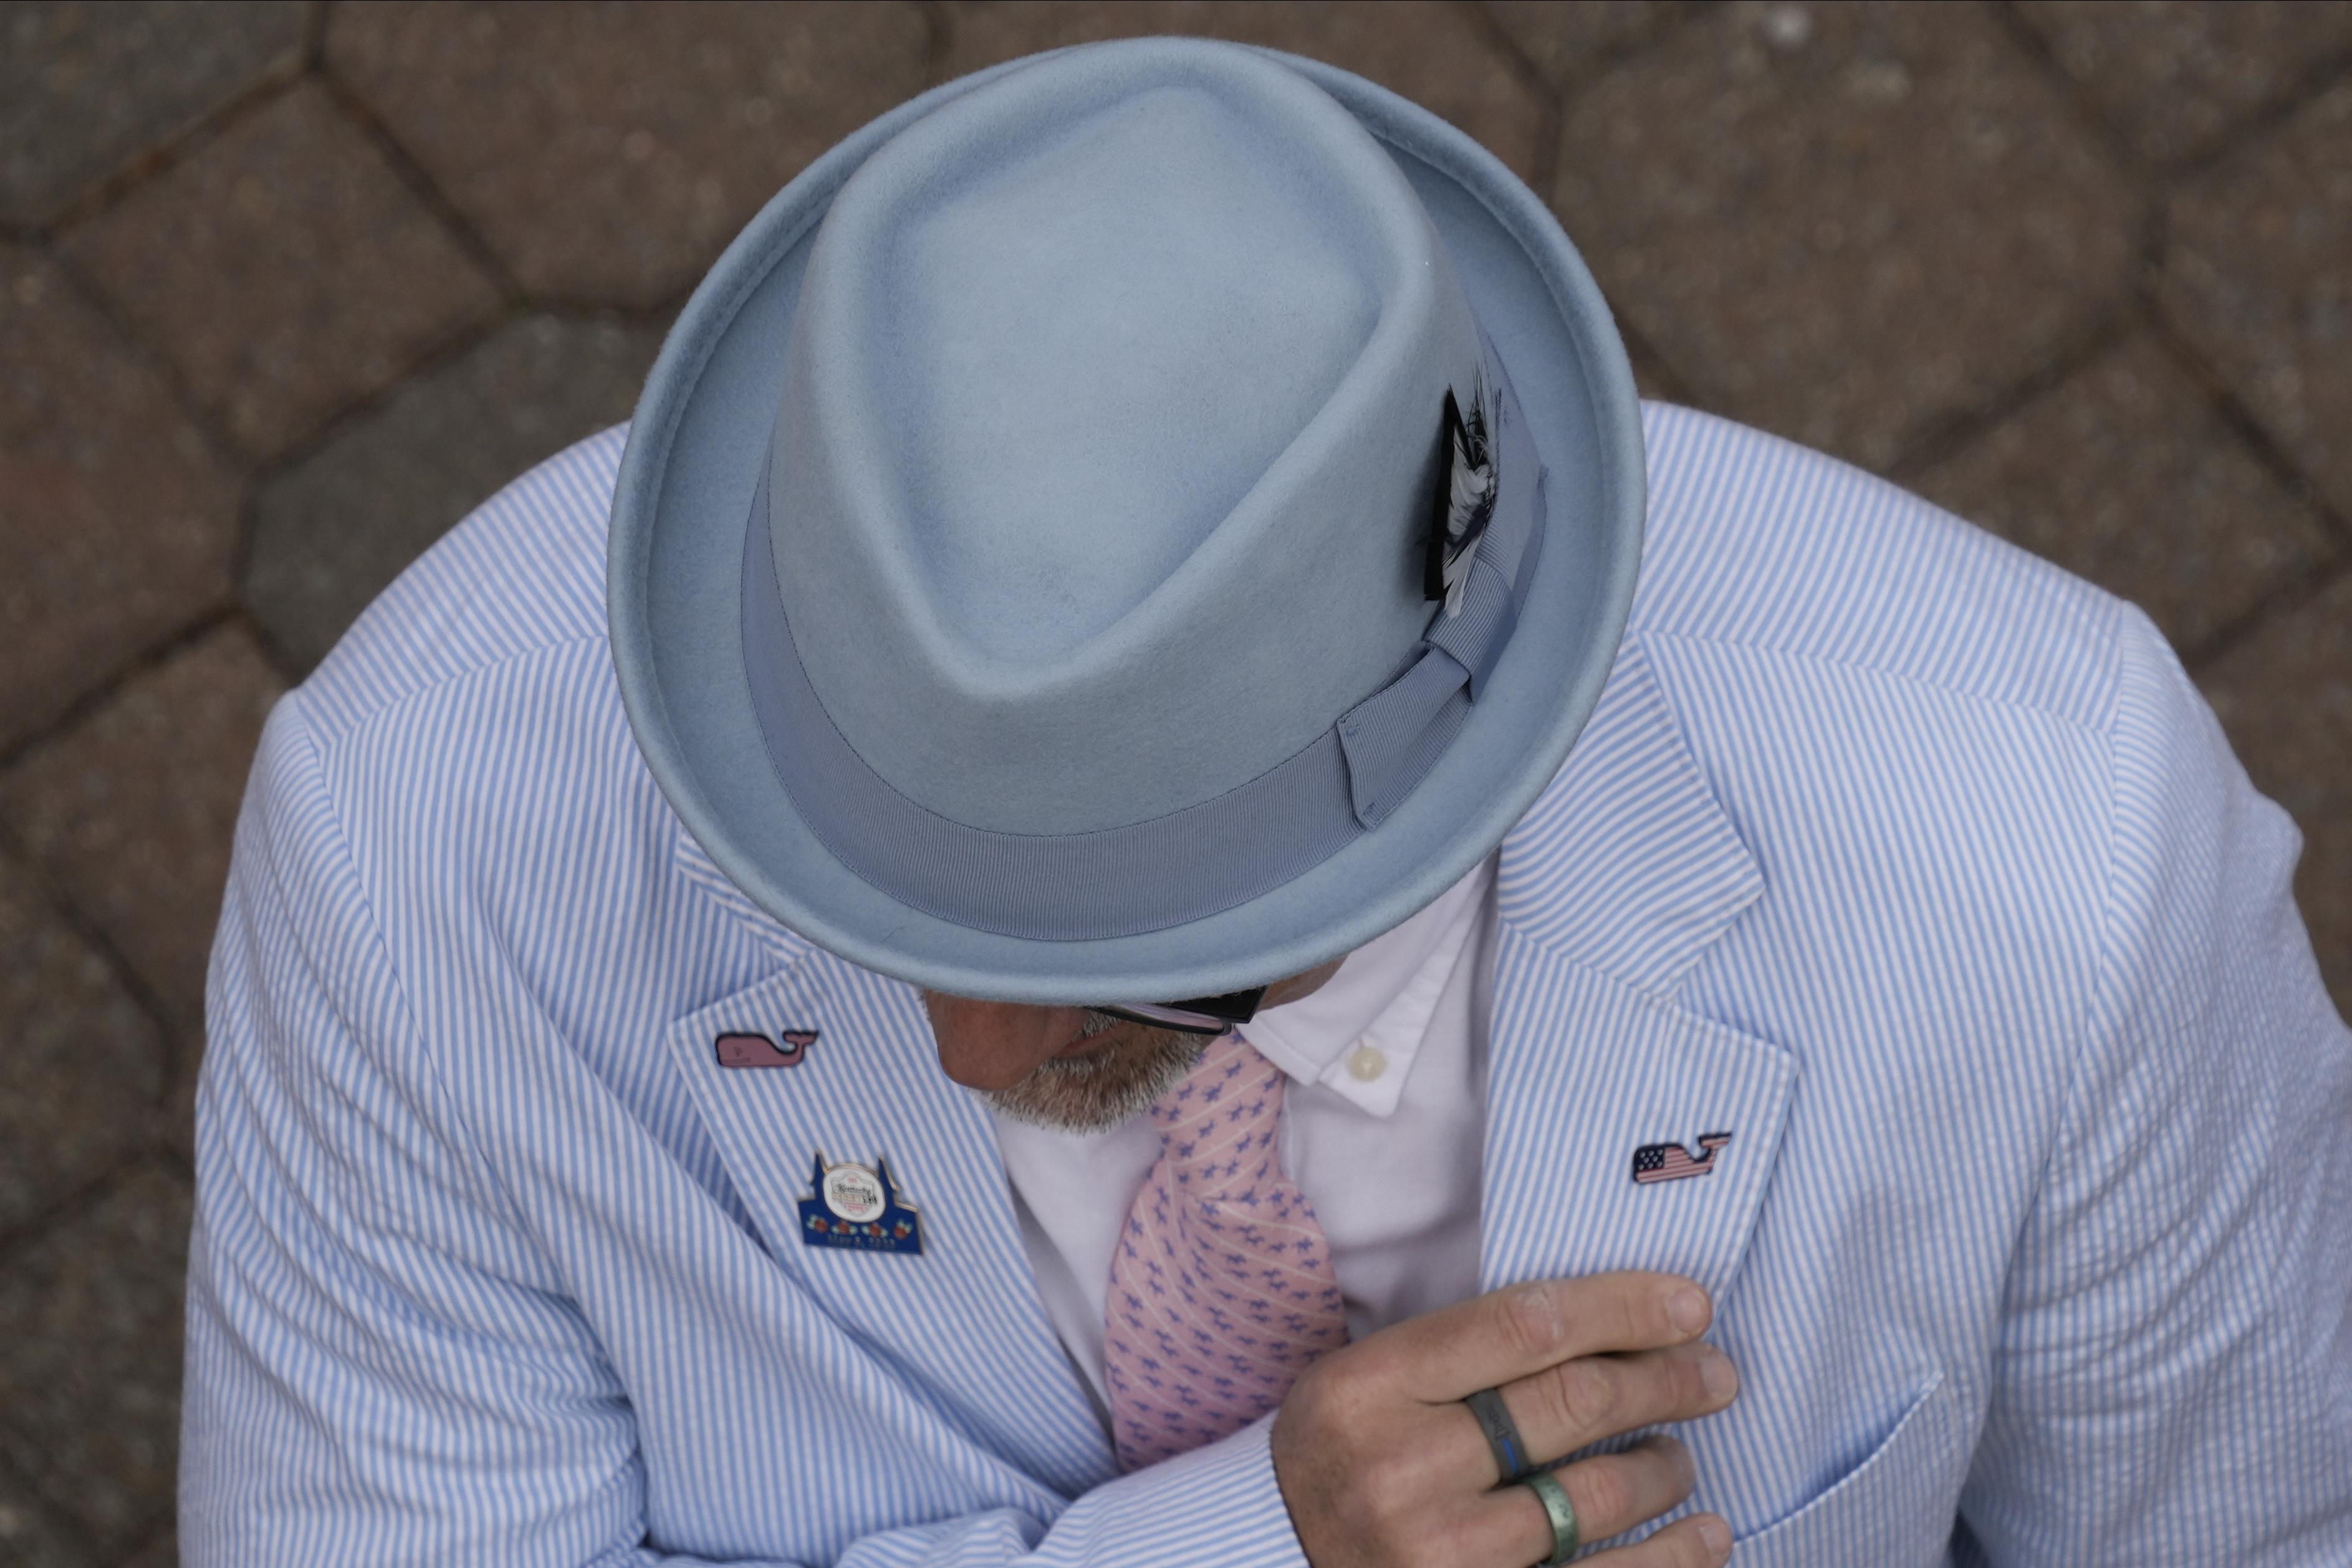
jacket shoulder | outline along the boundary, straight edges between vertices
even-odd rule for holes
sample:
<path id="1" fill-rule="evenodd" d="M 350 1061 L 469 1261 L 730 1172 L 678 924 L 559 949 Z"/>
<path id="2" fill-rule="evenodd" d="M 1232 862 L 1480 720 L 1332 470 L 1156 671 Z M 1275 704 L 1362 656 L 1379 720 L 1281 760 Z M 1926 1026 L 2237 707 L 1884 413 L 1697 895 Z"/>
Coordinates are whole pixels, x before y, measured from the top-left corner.
<path id="1" fill-rule="evenodd" d="M 2105 725 L 2115 698 L 2116 634 L 2123 600 L 1869 472 L 1777 436 L 1696 411 L 1654 402 L 1643 406 L 1651 501 L 1640 581 L 1628 634 L 1708 641 L 1829 663 L 2021 708 L 2095 730 Z"/>
<path id="2" fill-rule="evenodd" d="M 560 648 L 606 643 L 605 556 L 611 502 L 627 431 L 623 424 L 582 440 L 519 476 L 473 511 L 414 562 L 367 608 L 302 686 L 304 710 L 317 743 L 327 751 L 389 712 L 483 671 Z"/>

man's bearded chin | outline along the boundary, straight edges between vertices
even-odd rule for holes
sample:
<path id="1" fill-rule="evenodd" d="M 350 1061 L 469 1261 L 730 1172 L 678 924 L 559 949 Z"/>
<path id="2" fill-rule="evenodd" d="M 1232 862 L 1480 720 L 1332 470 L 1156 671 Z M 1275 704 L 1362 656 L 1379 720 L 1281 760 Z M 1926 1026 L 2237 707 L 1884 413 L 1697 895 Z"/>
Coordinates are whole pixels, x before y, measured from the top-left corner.
<path id="1" fill-rule="evenodd" d="M 1124 1027 L 1126 1037 L 1090 1052 L 1048 1058 L 1026 1077 L 1004 1089 L 982 1092 L 997 1111 L 1021 1121 L 1057 1130 L 1084 1133 L 1100 1132 L 1126 1122 L 1178 1084 L 1206 1051 L 1211 1037 L 1135 1023 L 1090 1010 L 1081 1029 L 1081 1040 Z"/>

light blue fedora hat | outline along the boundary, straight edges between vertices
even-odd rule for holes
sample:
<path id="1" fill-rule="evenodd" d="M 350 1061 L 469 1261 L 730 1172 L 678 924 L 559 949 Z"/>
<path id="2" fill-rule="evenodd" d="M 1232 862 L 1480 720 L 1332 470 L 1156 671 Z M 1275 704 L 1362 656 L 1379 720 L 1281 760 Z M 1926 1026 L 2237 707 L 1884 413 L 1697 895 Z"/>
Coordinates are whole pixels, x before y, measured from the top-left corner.
<path id="1" fill-rule="evenodd" d="M 1596 285 L 1539 199 L 1462 131 L 1387 91 L 1328 65 L 1241 45 L 1161 37 L 1056 49 L 946 83 L 852 134 L 782 190 L 717 261 L 670 332 L 638 404 L 614 497 L 608 564 L 613 653 L 629 722 L 654 777 L 696 841 L 753 903 L 819 946 L 878 973 L 961 996 L 1052 1003 L 1129 1003 L 1228 994 L 1317 967 L 1408 919 L 1493 850 L 1556 773 L 1601 695 L 1633 597 L 1645 497 L 1637 403 L 1625 356 Z"/>

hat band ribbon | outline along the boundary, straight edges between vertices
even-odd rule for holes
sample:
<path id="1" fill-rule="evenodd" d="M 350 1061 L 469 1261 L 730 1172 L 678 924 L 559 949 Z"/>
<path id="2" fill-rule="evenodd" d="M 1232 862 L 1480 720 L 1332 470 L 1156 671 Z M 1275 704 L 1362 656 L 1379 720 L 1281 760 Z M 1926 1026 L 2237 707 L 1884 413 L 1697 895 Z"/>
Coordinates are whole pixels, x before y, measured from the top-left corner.
<path id="1" fill-rule="evenodd" d="M 1547 478 L 1501 361 L 1482 329 L 1481 341 L 1496 387 L 1496 509 L 1477 547 L 1458 613 L 1435 609 L 1426 633 L 1401 671 L 1307 746 L 1264 773 L 1209 800 L 1140 822 L 1068 835 L 1011 834 L 953 821 L 906 797 L 873 770 L 834 724 L 810 683 L 786 618 L 769 539 L 769 465 L 763 462 L 746 524 L 740 635 L 752 702 L 771 763 L 793 808 L 827 850 L 862 880 L 902 903 L 961 926 L 1031 940 L 1097 940 L 1166 929 L 1234 907 L 1299 877 L 1376 827 L 1401 805 L 1448 750 L 1508 643 L 1541 555 Z"/>

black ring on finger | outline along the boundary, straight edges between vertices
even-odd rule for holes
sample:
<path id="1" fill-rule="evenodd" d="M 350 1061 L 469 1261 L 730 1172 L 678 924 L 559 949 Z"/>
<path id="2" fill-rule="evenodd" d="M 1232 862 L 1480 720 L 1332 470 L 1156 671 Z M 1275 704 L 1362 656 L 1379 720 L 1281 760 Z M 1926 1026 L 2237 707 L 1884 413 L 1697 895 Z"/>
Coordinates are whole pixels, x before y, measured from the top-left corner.
<path id="1" fill-rule="evenodd" d="M 1528 1462 L 1526 1446 L 1497 1389 L 1490 1388 L 1473 1393 L 1463 1401 L 1471 1410 L 1489 1445 L 1505 1485 L 1523 1479 L 1533 1467 Z"/>

